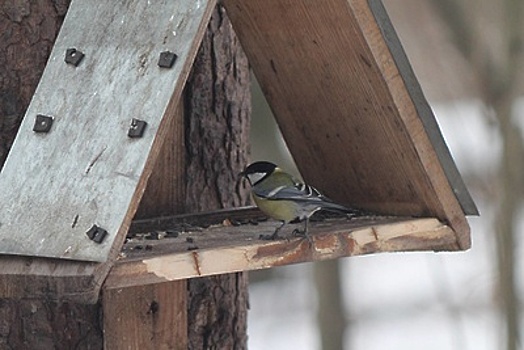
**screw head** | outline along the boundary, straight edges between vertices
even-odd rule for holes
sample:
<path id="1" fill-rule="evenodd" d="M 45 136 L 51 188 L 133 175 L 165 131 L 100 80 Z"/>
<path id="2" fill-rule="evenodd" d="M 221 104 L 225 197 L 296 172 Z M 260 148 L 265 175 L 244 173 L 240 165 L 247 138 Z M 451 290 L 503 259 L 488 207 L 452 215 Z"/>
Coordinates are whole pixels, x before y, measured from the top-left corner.
<path id="1" fill-rule="evenodd" d="M 74 66 L 77 67 L 85 56 L 84 53 L 83 53 L 75 48 L 70 48 L 66 50 L 65 58 L 65 62 Z"/>
<path id="2" fill-rule="evenodd" d="M 174 64 L 178 56 L 174 53 L 169 51 L 165 51 L 160 53 L 159 61 L 158 62 L 158 66 L 164 68 L 171 68 Z"/>
<path id="3" fill-rule="evenodd" d="M 128 137 L 133 138 L 139 138 L 143 136 L 145 129 L 147 125 L 147 122 L 134 118 L 131 121 L 130 129 L 129 127 L 128 132 Z"/>
<path id="4" fill-rule="evenodd" d="M 42 115 L 38 114 L 35 119 L 35 122 L 33 127 L 33 131 L 37 133 L 45 133 L 49 132 L 53 123 L 54 118 L 51 116 Z"/>
<path id="5" fill-rule="evenodd" d="M 106 236 L 107 236 L 108 232 L 102 228 L 94 224 L 86 233 L 89 239 L 99 244 L 102 243 Z"/>

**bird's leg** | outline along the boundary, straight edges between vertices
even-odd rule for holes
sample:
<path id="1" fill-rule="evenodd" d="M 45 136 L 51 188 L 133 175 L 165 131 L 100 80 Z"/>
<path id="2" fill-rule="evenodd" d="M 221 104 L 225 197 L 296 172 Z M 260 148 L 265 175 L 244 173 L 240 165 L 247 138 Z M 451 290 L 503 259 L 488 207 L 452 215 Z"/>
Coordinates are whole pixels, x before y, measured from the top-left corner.
<path id="1" fill-rule="evenodd" d="M 275 229 L 274 233 L 270 235 L 265 235 L 261 234 L 259 237 L 259 239 L 264 240 L 275 240 L 279 238 L 278 233 L 285 225 L 286 223 L 284 220 L 281 225 Z"/>
<path id="2" fill-rule="evenodd" d="M 309 218 L 308 216 L 304 221 L 305 221 L 304 226 L 304 230 L 302 231 L 297 228 L 293 231 L 293 234 L 296 236 L 301 236 L 306 237 L 310 244 L 312 244 L 313 243 L 311 238 L 308 232 Z"/>

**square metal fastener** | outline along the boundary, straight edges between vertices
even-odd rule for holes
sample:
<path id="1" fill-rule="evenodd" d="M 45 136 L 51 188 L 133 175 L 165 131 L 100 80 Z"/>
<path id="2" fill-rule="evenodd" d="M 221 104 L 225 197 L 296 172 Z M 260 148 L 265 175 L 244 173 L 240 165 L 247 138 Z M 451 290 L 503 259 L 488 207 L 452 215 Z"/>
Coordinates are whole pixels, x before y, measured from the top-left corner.
<path id="1" fill-rule="evenodd" d="M 33 131 L 39 133 L 45 133 L 49 132 L 53 123 L 54 118 L 51 116 L 42 115 L 38 114 L 35 119 L 35 123 L 33 127 Z"/>
<path id="2" fill-rule="evenodd" d="M 158 63 L 158 66 L 164 68 L 171 68 L 174 64 L 178 56 L 174 53 L 169 51 L 163 51 L 165 52 L 161 52 Z"/>
<path id="3" fill-rule="evenodd" d="M 147 122 L 134 118 L 133 118 L 131 122 L 131 125 L 128 131 L 128 137 L 133 138 L 139 138 L 143 136 L 145 129 L 147 125 Z"/>
<path id="4" fill-rule="evenodd" d="M 100 227 L 96 225 L 93 225 L 86 233 L 87 236 L 93 241 L 100 244 L 104 240 L 108 233 L 107 231 Z"/>
<path id="5" fill-rule="evenodd" d="M 74 48 L 70 48 L 66 50 L 65 61 L 67 63 L 75 66 L 75 67 L 79 65 L 85 55 L 80 51 Z"/>

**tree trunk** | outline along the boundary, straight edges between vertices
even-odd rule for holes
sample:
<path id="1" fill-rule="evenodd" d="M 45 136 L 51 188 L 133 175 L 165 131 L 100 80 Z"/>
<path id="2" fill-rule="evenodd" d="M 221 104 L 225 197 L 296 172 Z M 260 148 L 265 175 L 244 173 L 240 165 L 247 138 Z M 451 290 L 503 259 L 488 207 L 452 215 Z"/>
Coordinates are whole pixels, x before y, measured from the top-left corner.
<path id="1" fill-rule="evenodd" d="M 186 141 L 187 163 L 186 210 L 192 212 L 243 205 L 247 203 L 248 195 L 246 189 L 242 187 L 237 174 L 242 171 L 248 160 L 247 147 L 249 136 L 250 95 L 248 63 L 224 10 L 220 5 L 213 15 L 195 62 L 192 74 L 186 86 Z M 205 278 L 192 279 L 188 281 L 189 298 L 188 304 L 189 349 L 245 349 L 247 340 L 246 327 L 248 299 L 247 290 L 247 273 L 234 273 Z"/>
<path id="2" fill-rule="evenodd" d="M 41 76 L 69 4 L 69 0 L 54 0 L 28 1 L 6 0 L 1 3 L 0 8 L 0 158 L 0 168 L 4 163 L 7 155 L 15 137 L 19 126 Z"/>
<path id="3" fill-rule="evenodd" d="M 247 191 L 237 180 L 236 176 L 247 162 L 248 136 L 250 105 L 248 64 L 223 9 L 219 6 L 215 11 L 199 52 L 185 93 L 186 185 L 186 201 L 184 205 L 187 212 L 236 206 L 247 203 Z M 0 7 L 2 18 L 0 22 L 0 109 L 0 166 L 4 162 L 22 118 L 41 75 L 69 3 L 67 0 L 44 0 L 39 2 L 21 1 L 6 1 Z M 0 300 L 0 349 L 102 349 L 103 341 L 101 305 L 82 305 L 46 302 L 42 300 Z M 191 280 L 188 284 L 188 347 L 192 349 L 246 349 L 247 275 L 243 273 L 227 275 Z"/>
<path id="4" fill-rule="evenodd" d="M 316 286 L 318 299 L 317 322 L 320 333 L 321 350 L 331 350 L 346 349 L 349 347 L 344 347 L 344 336 L 346 329 L 346 321 L 345 308 L 342 295 L 343 295 L 339 260 L 328 260 L 317 262 L 313 265 L 315 286 Z"/>
<path id="5" fill-rule="evenodd" d="M 68 7 L 70 1 L 44 0 L 39 2 L 27 1 L 5 1 L 0 8 L 1 15 L 0 28 L 1 37 L 0 44 L 0 166 L 2 166 L 10 149 L 21 121 L 37 85 Z M 0 349 L 98 349 L 102 348 L 102 333 L 99 322 L 100 305 L 78 305 L 51 303 L 39 300 L 0 300 Z"/>

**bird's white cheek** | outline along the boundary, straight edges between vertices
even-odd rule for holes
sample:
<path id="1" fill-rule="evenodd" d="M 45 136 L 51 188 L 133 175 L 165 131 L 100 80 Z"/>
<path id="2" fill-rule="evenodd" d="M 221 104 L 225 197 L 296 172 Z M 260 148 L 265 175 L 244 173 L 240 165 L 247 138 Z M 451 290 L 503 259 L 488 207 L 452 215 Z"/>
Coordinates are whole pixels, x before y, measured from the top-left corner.
<path id="1" fill-rule="evenodd" d="M 253 186 L 255 184 L 260 180 L 267 174 L 265 173 L 252 173 L 247 175 L 250 182 Z"/>

